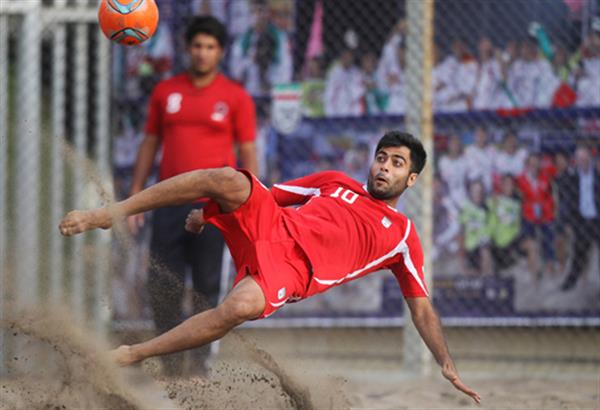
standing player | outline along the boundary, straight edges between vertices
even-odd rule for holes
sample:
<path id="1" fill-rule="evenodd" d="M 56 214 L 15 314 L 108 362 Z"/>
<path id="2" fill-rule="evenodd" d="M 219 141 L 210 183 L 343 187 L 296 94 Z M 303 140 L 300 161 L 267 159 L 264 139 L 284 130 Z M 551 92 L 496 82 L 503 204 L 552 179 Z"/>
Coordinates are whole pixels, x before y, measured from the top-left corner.
<path id="1" fill-rule="evenodd" d="M 150 357 L 180 351 L 202 345 L 220 338 L 245 321 L 267 317 L 284 304 L 306 298 L 383 268 L 390 268 L 396 277 L 409 306 L 413 321 L 423 339 L 442 368 L 442 373 L 455 387 L 479 402 L 480 396 L 462 382 L 449 353 L 438 317 L 430 302 L 423 274 L 423 254 L 416 231 L 410 220 L 395 209 L 398 199 L 405 189 L 414 185 L 426 162 L 426 154 L 420 142 L 409 134 L 390 131 L 379 141 L 366 185 L 362 185 L 340 172 L 331 171 L 321 172 L 278 185 L 270 191 L 248 172 L 228 168 L 194 171 L 164 181 L 112 206 L 85 211 L 71 211 L 58 226 L 62 234 L 68 236 L 97 228 L 108 228 L 119 218 L 161 207 L 189 202 L 199 196 L 211 197 L 209 203 L 203 210 L 191 212 L 186 221 L 186 229 L 199 233 L 207 223 L 217 226 L 223 233 L 238 270 L 233 289 L 220 305 L 190 318 L 180 325 L 164 334 L 141 344 L 120 347 L 113 352 L 119 365 L 128 365 Z"/>
<path id="2" fill-rule="evenodd" d="M 143 189 L 161 144 L 160 181 L 192 170 L 236 166 L 235 144 L 238 146 L 241 165 L 253 172 L 258 172 L 254 139 L 256 126 L 255 109 L 252 99 L 244 90 L 219 72 L 219 64 L 223 56 L 227 38 L 226 28 L 213 17 L 197 17 L 187 26 L 186 41 L 190 63 L 188 72 L 173 77 L 158 84 L 152 93 L 144 138 L 137 157 L 131 191 L 133 196 Z M 191 270 L 194 288 L 198 296 L 194 307 L 197 311 L 215 306 L 218 300 L 222 257 L 224 242 L 221 234 L 215 227 L 208 227 L 204 235 L 198 236 L 185 231 L 183 222 L 190 211 L 204 205 L 198 196 L 193 202 L 159 209 L 154 213 L 151 246 L 152 262 L 148 277 L 148 288 L 157 332 L 164 333 L 181 322 L 183 290 L 186 268 Z M 165 372 L 170 375 L 181 374 L 183 362 L 181 354 L 165 358 Z M 143 222 L 143 215 L 135 215 L 128 219 L 131 232 L 136 233 Z M 200 372 L 208 355 L 208 347 L 199 352 Z"/>

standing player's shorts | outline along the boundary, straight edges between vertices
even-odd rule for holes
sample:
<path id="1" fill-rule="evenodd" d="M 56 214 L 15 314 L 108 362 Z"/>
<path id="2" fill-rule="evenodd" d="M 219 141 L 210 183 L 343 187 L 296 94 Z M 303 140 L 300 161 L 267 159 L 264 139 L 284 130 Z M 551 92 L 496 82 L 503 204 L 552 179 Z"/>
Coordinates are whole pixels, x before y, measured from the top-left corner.
<path id="1" fill-rule="evenodd" d="M 221 231 L 229 248 L 237 270 L 234 286 L 247 275 L 251 275 L 261 288 L 266 302 L 265 309 L 260 318 L 269 316 L 286 303 L 293 302 L 305 297 L 311 273 L 310 261 L 298 244 L 291 236 L 285 225 L 284 218 L 284 209 L 277 204 L 270 190 L 248 171 L 240 170 L 251 181 L 251 192 L 246 202 L 233 212 L 222 213 L 215 202 L 211 201 L 205 208 L 205 219 Z"/>

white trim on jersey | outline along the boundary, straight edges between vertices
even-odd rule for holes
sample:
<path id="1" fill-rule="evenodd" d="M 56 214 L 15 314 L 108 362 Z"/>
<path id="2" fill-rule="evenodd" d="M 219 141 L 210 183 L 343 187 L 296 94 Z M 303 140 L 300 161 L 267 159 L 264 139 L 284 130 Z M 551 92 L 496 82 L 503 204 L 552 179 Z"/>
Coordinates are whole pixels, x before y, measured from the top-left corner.
<path id="1" fill-rule="evenodd" d="M 381 263 L 387 259 L 391 258 L 400 253 L 402 253 L 406 267 L 428 297 L 429 295 L 423 283 L 420 278 L 416 269 L 410 257 L 409 249 L 406 243 L 408 237 L 411 229 L 411 221 L 407 219 L 407 227 L 403 238 L 394 249 L 381 257 L 367 264 L 367 265 L 360 269 L 350 273 L 340 279 L 334 280 L 326 280 L 320 279 L 315 276 L 312 277 L 315 281 L 323 285 L 335 285 L 341 283 L 346 280 L 354 278 L 363 272 Z"/>
<path id="2" fill-rule="evenodd" d="M 286 185 L 278 184 L 274 184 L 274 187 L 284 191 L 290 192 L 298 195 L 307 196 L 320 196 L 321 192 L 319 188 L 309 188 L 297 186 Z"/>
<path id="3" fill-rule="evenodd" d="M 286 299 L 282 301 L 277 303 L 269 302 L 273 307 L 278 307 L 282 306 L 287 302 L 289 298 L 286 298 Z"/>

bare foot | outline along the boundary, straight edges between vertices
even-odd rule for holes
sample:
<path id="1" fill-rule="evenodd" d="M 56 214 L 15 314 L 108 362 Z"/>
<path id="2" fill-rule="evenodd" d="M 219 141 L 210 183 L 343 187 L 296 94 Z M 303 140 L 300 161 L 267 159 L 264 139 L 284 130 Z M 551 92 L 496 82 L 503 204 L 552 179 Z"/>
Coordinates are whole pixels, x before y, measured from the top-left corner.
<path id="1" fill-rule="evenodd" d="M 112 219 L 107 209 L 105 208 L 99 208 L 95 209 L 82 211 L 76 210 L 69 212 L 63 219 L 59 225 L 59 229 L 62 235 L 67 236 L 72 236 L 80 233 L 99 228 L 104 229 L 109 229 L 112 225 Z"/>

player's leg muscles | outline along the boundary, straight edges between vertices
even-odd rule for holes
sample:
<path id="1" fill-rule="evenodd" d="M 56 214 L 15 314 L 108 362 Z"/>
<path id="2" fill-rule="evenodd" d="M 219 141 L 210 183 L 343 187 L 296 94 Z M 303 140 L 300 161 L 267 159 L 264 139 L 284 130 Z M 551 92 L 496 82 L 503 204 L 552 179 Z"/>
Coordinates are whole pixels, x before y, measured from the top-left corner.
<path id="1" fill-rule="evenodd" d="M 150 357 L 173 353 L 204 345 L 221 338 L 236 326 L 248 320 L 257 318 L 262 314 L 266 303 L 260 286 L 248 275 L 234 287 L 222 304 L 215 308 L 200 313 L 193 316 L 174 328 L 163 334 L 145 342 L 131 346 L 122 346 L 114 352 L 116 361 L 122 365 L 128 365 Z"/>
<path id="2" fill-rule="evenodd" d="M 258 318 L 264 311 L 266 301 L 262 290 L 255 280 L 250 276 L 246 276 L 233 288 L 222 303 L 215 309 L 218 313 L 224 323 L 228 323 L 232 328 L 246 321 Z"/>
<path id="3" fill-rule="evenodd" d="M 251 191 L 251 183 L 245 175 L 230 167 L 191 171 L 162 181 L 138 193 L 123 201 L 118 202 L 108 207 L 94 209 L 87 211 L 70 211 L 61 222 L 59 228 L 63 235 L 69 236 L 97 228 L 110 228 L 116 218 L 121 218 L 158 208 L 189 203 L 200 197 L 210 197 L 216 201 L 225 213 L 236 209 L 245 202 Z"/>
<path id="4" fill-rule="evenodd" d="M 206 195 L 217 202 L 223 212 L 230 212 L 235 210 L 247 200 L 251 192 L 251 183 L 248 177 L 243 173 L 229 167 L 215 169 L 207 182 L 207 190 Z"/>

